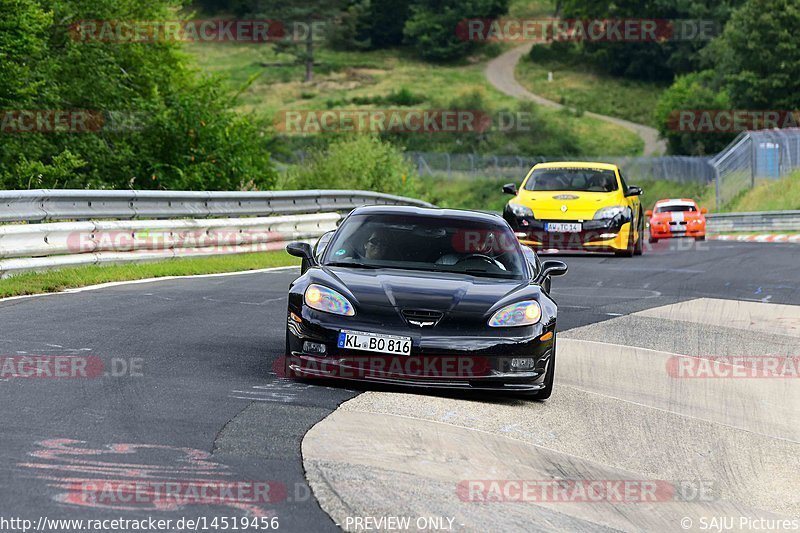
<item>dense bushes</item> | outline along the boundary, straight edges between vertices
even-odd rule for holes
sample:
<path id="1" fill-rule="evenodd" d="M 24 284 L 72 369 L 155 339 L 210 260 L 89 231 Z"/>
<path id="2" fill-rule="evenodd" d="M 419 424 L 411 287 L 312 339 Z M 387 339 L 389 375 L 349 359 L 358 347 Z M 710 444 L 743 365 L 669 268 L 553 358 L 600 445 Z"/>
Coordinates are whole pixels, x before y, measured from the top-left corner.
<path id="1" fill-rule="evenodd" d="M 685 112 L 691 116 L 698 112 L 709 112 L 713 110 L 725 110 L 730 108 L 730 98 L 726 91 L 715 82 L 713 73 L 707 72 L 694 73 L 679 77 L 672 86 L 663 93 L 656 108 L 656 119 L 661 136 L 667 140 L 671 153 L 696 155 L 706 155 L 718 153 L 732 140 L 734 134 L 693 132 L 690 128 L 682 127 L 680 113 Z"/>
<path id="2" fill-rule="evenodd" d="M 415 171 L 395 146 L 370 135 L 359 135 L 353 137 L 339 138 L 333 142 L 324 150 L 320 149 L 312 153 L 307 164 L 289 169 L 281 181 L 280 187 L 284 189 L 351 189 L 366 190 L 414 197 L 417 192 L 417 179 Z"/>
<path id="3" fill-rule="evenodd" d="M 73 187 L 202 189 L 269 188 L 277 177 L 268 157 L 266 137 L 261 126 L 229 110 L 230 100 L 214 80 L 201 78 L 191 67 L 176 45 L 162 42 L 124 43 L 82 41 L 70 33 L 69 24 L 82 20 L 163 20 L 175 18 L 172 0 L 141 2 L 135 0 L 0 0 L 0 26 L 0 109 L 4 110 L 5 130 L 0 133 L 0 188 Z M 103 117 L 89 132 L 34 133 L 18 131 L 13 119 L 15 110 L 77 110 L 87 110 L 93 117 Z"/>

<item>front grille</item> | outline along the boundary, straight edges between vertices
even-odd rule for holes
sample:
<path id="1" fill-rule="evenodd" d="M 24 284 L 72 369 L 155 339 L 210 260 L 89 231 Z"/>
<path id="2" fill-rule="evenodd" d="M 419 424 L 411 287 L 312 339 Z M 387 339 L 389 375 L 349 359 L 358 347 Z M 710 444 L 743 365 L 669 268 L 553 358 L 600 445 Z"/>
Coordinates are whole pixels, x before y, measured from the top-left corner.
<path id="1" fill-rule="evenodd" d="M 436 326 L 443 316 L 443 312 L 437 311 L 407 309 L 403 309 L 402 314 L 405 319 L 410 325 L 419 327 L 420 323 L 428 327 Z M 419 324 L 411 324 L 411 321 L 417 322 Z"/>

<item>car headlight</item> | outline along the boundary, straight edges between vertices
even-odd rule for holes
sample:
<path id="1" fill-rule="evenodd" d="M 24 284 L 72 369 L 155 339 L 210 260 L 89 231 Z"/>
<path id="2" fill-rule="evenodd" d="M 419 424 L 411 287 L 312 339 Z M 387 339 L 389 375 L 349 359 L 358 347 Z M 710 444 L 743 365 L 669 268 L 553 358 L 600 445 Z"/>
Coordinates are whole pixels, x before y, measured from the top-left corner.
<path id="1" fill-rule="evenodd" d="M 628 213 L 628 207 L 624 206 L 610 206 L 599 209 L 595 214 L 594 217 L 595 220 L 602 219 L 608 219 L 617 217 L 619 215 Z"/>
<path id="2" fill-rule="evenodd" d="M 319 311 L 338 315 L 351 316 L 355 316 L 355 311 L 353 306 L 345 297 L 335 290 L 320 285 L 312 284 L 305 290 L 304 299 L 306 305 L 311 308 Z"/>
<path id="3" fill-rule="evenodd" d="M 508 207 L 512 214 L 517 217 L 534 217 L 533 210 L 526 206 L 517 203 L 509 202 Z"/>
<path id="4" fill-rule="evenodd" d="M 541 308 L 538 302 L 534 300 L 520 302 L 506 306 L 494 313 L 488 323 L 490 327 L 509 327 L 531 325 L 538 323 L 541 318 L 542 314 Z"/>

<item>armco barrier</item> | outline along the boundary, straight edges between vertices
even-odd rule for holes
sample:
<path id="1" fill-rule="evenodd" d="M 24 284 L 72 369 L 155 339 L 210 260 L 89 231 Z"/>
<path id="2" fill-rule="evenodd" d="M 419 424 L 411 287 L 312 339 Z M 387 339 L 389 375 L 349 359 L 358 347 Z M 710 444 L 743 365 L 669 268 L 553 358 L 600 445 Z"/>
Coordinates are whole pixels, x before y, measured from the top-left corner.
<path id="1" fill-rule="evenodd" d="M 707 232 L 712 233 L 741 232 L 767 232 L 794 231 L 800 230 L 800 211 L 776 211 L 771 212 L 729 213 L 719 213 L 707 215 Z"/>
<path id="2" fill-rule="evenodd" d="M 282 249 L 291 240 L 312 240 L 335 228 L 343 214 L 363 204 L 432 206 L 419 200 L 365 191 L 338 191 L 332 190 L 253 192 L 102 191 L 93 190 L 28 190 L 24 191 L 0 191 L 0 222 L 24 222 L 20 224 L 0 225 L 0 278 L 21 272 L 82 265 L 158 260 L 179 257 L 242 253 Z"/>
<path id="3" fill-rule="evenodd" d="M 362 205 L 380 204 L 430 206 L 430 204 L 419 200 L 367 191 L 326 190 L 244 192 L 161 191 L 68 190 L 24 190 L 0 191 L 0 222 L 31 222 L 77 220 L 118 219 L 122 220 L 141 219 L 192 218 L 263 216 L 333 212 L 345 212 Z"/>

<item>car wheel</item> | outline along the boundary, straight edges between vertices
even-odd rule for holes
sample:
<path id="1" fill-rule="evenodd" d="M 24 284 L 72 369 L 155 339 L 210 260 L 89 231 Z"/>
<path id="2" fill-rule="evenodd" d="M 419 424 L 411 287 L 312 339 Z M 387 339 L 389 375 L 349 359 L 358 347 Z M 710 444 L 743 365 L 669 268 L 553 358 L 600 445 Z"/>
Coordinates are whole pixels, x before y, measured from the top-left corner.
<path id="1" fill-rule="evenodd" d="M 616 256 L 621 257 L 633 257 L 635 252 L 635 246 L 633 238 L 633 232 L 631 228 L 631 232 L 629 237 L 629 241 L 626 249 L 617 251 L 614 252 Z"/>
<path id="2" fill-rule="evenodd" d="M 700 236 L 695 238 L 696 241 L 705 241 L 706 239 L 706 237 L 704 236 Z"/>
<path id="3" fill-rule="evenodd" d="M 659 239 L 651 237 L 649 237 L 648 242 L 652 244 L 656 243 L 660 240 Z"/>
<path id="4" fill-rule="evenodd" d="M 529 397 L 534 400 L 546 400 L 551 396 L 554 384 L 554 377 L 556 362 L 556 345 L 554 340 L 553 353 L 546 372 L 544 382 L 545 387 Z"/>
<path id="5" fill-rule="evenodd" d="M 287 378 L 291 377 L 291 371 L 289 367 L 291 358 L 289 337 L 289 333 L 287 329 L 284 354 L 277 359 L 275 363 L 273 363 L 273 370 L 279 378 Z"/>
<path id="6" fill-rule="evenodd" d="M 643 236 L 641 231 L 641 229 L 639 233 L 639 237 L 636 241 L 634 248 L 634 255 L 639 256 L 643 255 Z"/>

